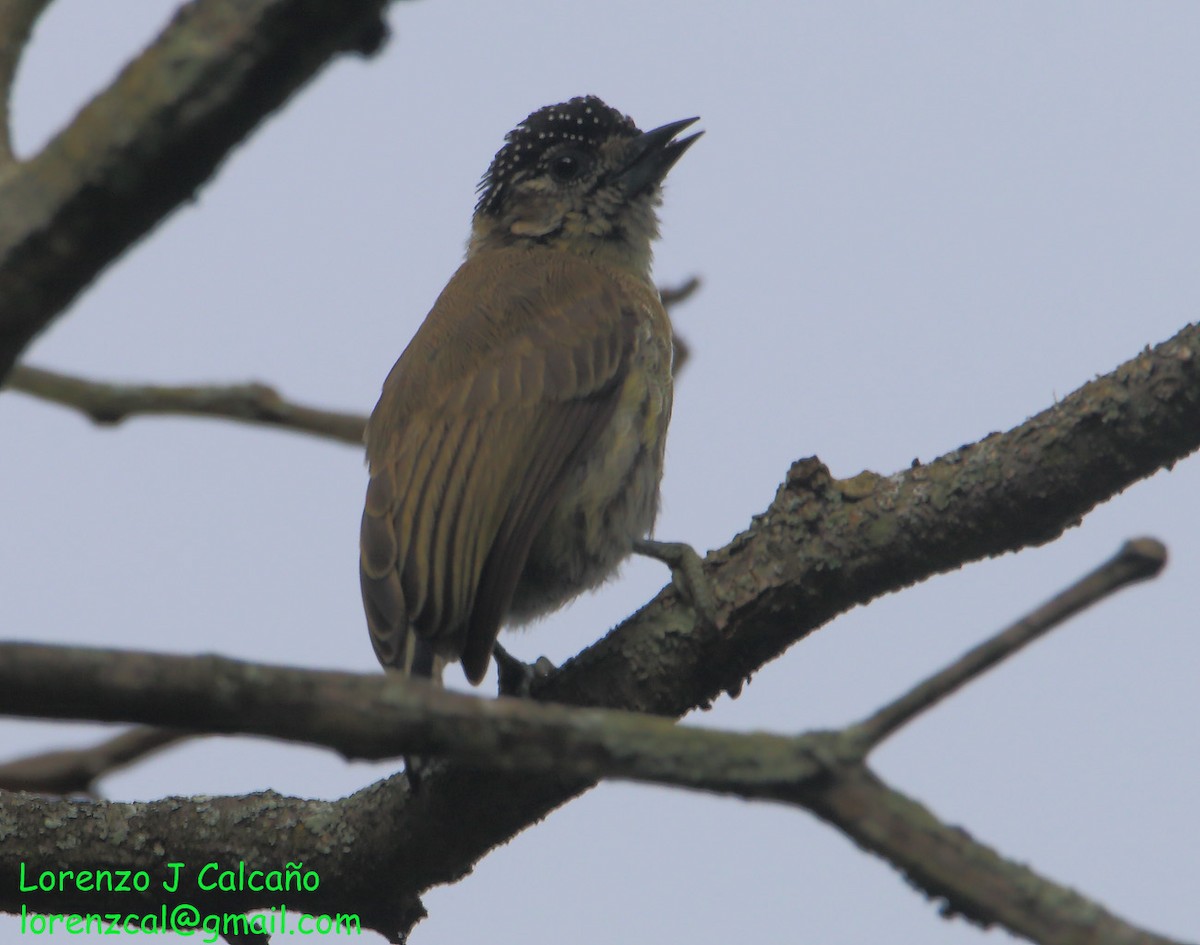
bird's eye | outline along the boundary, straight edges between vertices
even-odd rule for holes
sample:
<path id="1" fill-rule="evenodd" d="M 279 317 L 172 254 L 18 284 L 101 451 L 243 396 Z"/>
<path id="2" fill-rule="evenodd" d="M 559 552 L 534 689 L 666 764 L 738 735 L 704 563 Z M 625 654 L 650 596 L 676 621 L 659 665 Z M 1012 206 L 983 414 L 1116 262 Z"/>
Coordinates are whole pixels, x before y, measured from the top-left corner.
<path id="1" fill-rule="evenodd" d="M 587 157 L 583 153 L 573 150 L 569 150 L 560 153 L 551 159 L 549 165 L 549 173 L 554 180 L 559 183 L 567 183 L 579 177 L 583 172 L 587 164 Z"/>

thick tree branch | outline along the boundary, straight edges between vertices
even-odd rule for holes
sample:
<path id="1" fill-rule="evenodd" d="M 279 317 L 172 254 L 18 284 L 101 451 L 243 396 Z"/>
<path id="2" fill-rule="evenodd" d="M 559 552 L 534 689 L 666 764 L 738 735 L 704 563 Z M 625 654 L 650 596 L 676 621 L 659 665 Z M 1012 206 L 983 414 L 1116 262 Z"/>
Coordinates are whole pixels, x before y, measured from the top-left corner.
<path id="1" fill-rule="evenodd" d="M 332 748 L 347 758 L 380 760 L 408 754 L 449 756 L 474 765 L 502 771 L 553 771 L 586 778 L 619 777 L 765 799 L 792 800 L 796 784 L 820 774 L 825 762 L 861 763 L 872 749 L 904 724 L 1079 611 L 1129 584 L 1155 576 L 1165 561 L 1165 549 L 1151 538 L 1128 542 L 1115 557 L 1021 620 L 978 646 L 866 720 L 846 728 L 831 752 L 828 733 L 798 738 L 762 734 L 754 736 L 680 727 L 669 719 L 614 710 L 584 709 L 505 697 L 490 699 L 456 693 L 419 679 L 262 665 L 216 656 L 187 656 L 22 643 L 0 643 L 0 715 L 138 723 L 204 732 L 257 735 Z M 139 728 L 105 745 L 103 755 L 126 758 L 173 741 L 160 730 Z"/>
<path id="2" fill-rule="evenodd" d="M 492 699 L 453 692 L 420 680 L 256 664 L 214 656 L 189 656 L 17 643 L 0 644 L 0 713 L 25 717 L 148 723 L 219 733 L 257 735 L 331 748 L 350 759 L 382 760 L 407 754 L 448 755 L 480 767 L 509 771 L 563 772 L 580 777 L 614 776 L 763 798 L 780 798 L 795 782 L 819 774 L 822 766 L 814 760 L 823 741 L 800 745 L 792 738 L 680 728 L 672 720 L 619 711 L 566 707 L 507 697 Z"/>
<path id="3" fill-rule="evenodd" d="M 116 425 L 134 415 L 184 415 L 229 419 L 246 423 L 273 426 L 362 446 L 366 417 L 362 415 L 317 409 L 286 401 L 271 387 L 261 384 L 171 386 L 142 384 L 135 385 L 92 381 L 25 365 L 17 365 L 6 382 L 9 389 L 79 410 L 98 424 Z"/>
<path id="4" fill-rule="evenodd" d="M 696 626 L 670 590 L 536 689 L 542 699 L 619 707 L 674 716 L 740 687 L 750 672 L 847 608 L 969 561 L 1049 540 L 1121 489 L 1200 446 L 1197 330 L 1190 328 L 1019 427 L 887 479 L 869 474 L 839 483 L 815 460 L 796 464 L 771 505 L 749 530 L 709 557 L 706 567 L 722 609 L 716 627 Z M 30 340 L 103 268 L 209 177 L 225 153 L 340 48 L 369 45 L 383 0 L 199 0 L 185 8 L 161 37 L 36 158 L 0 174 L 0 379 Z M 21 836 L 46 867 L 94 866 L 124 855 L 159 864 L 173 856 L 197 868 L 218 852 L 279 869 L 293 848 L 313 851 L 305 866 L 339 876 L 315 895 L 289 898 L 308 911 L 352 907 L 372 926 L 398 935 L 420 916 L 419 892 L 463 875 L 482 854 L 587 786 L 593 774 L 485 774 L 460 762 L 433 770 L 414 797 L 403 779 L 391 779 L 332 805 L 264 795 L 246 799 L 177 800 L 147 805 L 82 805 L 6 796 L 0 836 Z M 823 815 L 862 824 L 857 840 L 879 850 L 912 822 L 911 811 L 862 818 L 862 809 L 899 805 L 864 771 L 830 777 L 833 791 L 816 794 L 812 805 Z M 957 868 L 954 845 L 930 826 L 929 835 L 901 838 L 915 847 L 911 871 L 928 870 L 923 885 L 933 889 Z M 278 903 L 223 892 L 208 903 L 218 912 Z M 0 886 L 16 889 L 15 856 L 29 853 L 0 844 Z M 56 911 L 90 911 L 91 895 L 50 897 Z M 951 907 L 985 922 L 995 918 L 990 906 L 951 899 Z"/>
<path id="5" fill-rule="evenodd" d="M 1022 864 L 1008 861 L 961 829 L 939 821 L 926 807 L 883 784 L 867 767 L 855 766 L 831 772 L 830 781 L 814 791 L 805 791 L 807 808 L 850 835 L 863 849 L 886 857 L 908 880 L 932 899 L 942 900 L 941 912 L 948 917 L 957 915 L 987 928 L 997 924 L 1039 945 L 1168 945 L 1176 942 L 1131 925 L 1069 888 L 1046 880 Z"/>
<path id="6" fill-rule="evenodd" d="M 403 825 L 414 799 L 404 790 L 375 785 L 349 798 L 329 802 L 283 797 L 271 792 L 238 798 L 174 798 L 151 803 L 96 803 L 81 805 L 23 795 L 0 795 L 0 829 L 24 841 L 0 846 L 0 906 L 10 909 L 17 903 L 44 913 L 96 913 L 106 899 L 67 887 L 50 892 L 18 892 L 23 863 L 27 884 L 43 870 L 91 870 L 102 864 L 109 869 L 145 870 L 152 880 L 147 894 L 121 894 L 121 910 L 157 912 L 160 905 L 187 901 L 206 913 L 224 913 L 280 906 L 311 913 L 356 913 L 365 927 L 381 931 L 394 943 L 425 914 L 417 898 L 389 895 L 388 881 L 403 886 L 405 880 L 380 869 L 392 856 L 393 845 L 407 840 Z M 825 767 L 818 776 L 792 785 L 792 794 L 814 812 L 837 825 L 853 824 L 855 838 L 866 850 L 889 853 L 921 888 L 946 900 L 945 910 L 982 924 L 998 923 L 1045 945 L 1171 945 L 1169 940 L 1133 927 L 1083 897 L 1001 857 L 960 831 L 942 824 L 920 805 L 881 784 L 867 769 L 856 766 L 847 770 Z M 228 869 L 277 870 L 300 860 L 322 880 L 315 892 L 203 891 L 196 887 L 197 871 L 213 861 Z M 178 894 L 170 894 L 162 888 L 172 862 L 185 865 Z M 818 767 L 796 755 L 806 772 Z M 114 847 L 114 830 L 128 841 Z"/>
<path id="7" fill-rule="evenodd" d="M 965 563 L 1051 540 L 1093 508 L 1138 480 L 1191 454 L 1200 444 L 1200 329 L 1192 326 L 1091 383 L 1016 428 L 885 478 L 870 473 L 839 483 L 814 459 L 795 464 L 773 501 L 748 530 L 706 557 L 705 570 L 720 605 L 716 627 L 701 626 L 671 588 L 533 690 L 537 698 L 569 704 L 604 706 L 677 717 L 727 691 L 737 693 L 751 672 L 815 629 L 854 606 Z M 395 848 L 391 866 L 407 894 L 461 878 L 480 857 L 588 786 L 587 780 L 480 773 L 450 764 L 427 778 L 427 786 L 404 811 L 406 843 Z"/>
<path id="8" fill-rule="evenodd" d="M 0 167 L 10 164 L 14 159 L 11 138 L 11 97 L 14 80 L 23 52 L 37 20 L 52 0 L 6 0 L 0 6 Z"/>
<path id="9" fill-rule="evenodd" d="M 1075 892 L 1056 885 L 943 824 L 916 803 L 885 786 L 863 766 L 865 752 L 883 738 L 864 740 L 871 721 L 842 730 L 791 737 L 763 734 L 747 735 L 680 727 L 667 720 L 621 712 L 573 709 L 512 699 L 482 700 L 413 681 L 252 665 L 210 657 L 202 659 L 12 644 L 0 647 L 0 710 L 56 716 L 187 723 L 228 731 L 268 734 L 333 746 L 352 756 L 387 757 L 402 751 L 450 755 L 467 764 L 501 770 L 567 774 L 588 779 L 613 776 L 806 806 L 900 869 L 930 897 L 946 899 L 946 910 L 987 926 L 996 923 L 1041 943 L 1168 943 L 1123 921 Z M 955 687 L 978 675 L 1040 633 L 1120 586 L 1154 575 L 1164 560 L 1158 543 L 1146 540 L 1129 544 L 1111 562 L 974 652 L 989 658 L 967 658 L 892 704 L 912 706 L 908 719 L 934 702 L 921 695 L 953 675 Z M 283 853 L 291 859 L 309 861 L 313 851 L 292 845 Z M 335 859 L 324 882 L 342 879 L 343 864 Z M 163 864 L 151 859 L 124 868 L 158 870 Z M 13 866 L 0 853 L 0 877 Z"/>
<path id="10" fill-rule="evenodd" d="M 391 844 L 403 839 L 395 832 L 399 795 L 372 791 L 334 802 L 302 800 L 267 792 L 241 797 L 175 798 L 149 803 L 70 802 L 47 799 L 30 794 L 0 794 L 0 830 L 7 839 L 0 847 L 0 908 L 55 914 L 158 914 L 161 905 L 192 904 L 202 915 L 235 913 L 284 905 L 296 912 L 358 914 L 363 927 L 387 932 L 416 923 L 424 913 L 416 897 L 396 898 L 380 890 L 389 884 L 377 866 Z M 245 888 L 238 890 L 204 889 L 198 885 L 198 872 L 210 863 L 236 871 L 240 862 L 249 870 L 278 871 L 302 859 L 304 869 L 319 876 L 320 887 L 313 891 L 273 891 Z M 149 889 L 105 895 L 77 889 L 71 882 L 47 892 L 21 888 L 37 883 L 41 871 L 146 870 Z M 172 879 L 171 863 L 184 864 L 175 893 L 162 887 Z"/>
<path id="11" fill-rule="evenodd" d="M 765 513 L 746 532 L 706 558 L 706 572 L 720 605 L 715 626 L 699 625 L 670 588 L 609 635 L 534 688 L 543 700 L 678 716 L 726 691 L 738 692 L 747 674 L 844 610 L 962 563 L 1052 539 L 1093 507 L 1139 479 L 1190 454 L 1200 443 L 1200 331 L 1193 325 L 1012 430 L 885 478 L 870 473 L 839 483 L 815 459 L 797 463 Z M 419 894 L 430 886 L 459 879 L 480 857 L 589 785 L 590 780 L 557 774 L 487 773 L 461 763 L 434 766 L 414 796 L 402 777 L 367 788 L 357 799 L 372 815 L 368 869 L 377 915 L 397 936 L 420 916 Z M 373 844 L 385 832 L 391 842 Z"/>
<path id="12" fill-rule="evenodd" d="M 815 459 L 796 463 L 768 509 L 741 535 L 706 559 L 706 571 L 719 605 L 716 626 L 699 625 L 669 587 L 641 611 L 546 680 L 535 684 L 535 696 L 547 701 L 628 709 L 676 717 L 726 691 L 737 692 L 749 673 L 846 609 L 966 562 L 1052 539 L 1093 507 L 1139 479 L 1190 454 L 1200 443 L 1200 331 L 1193 325 L 1012 430 L 885 478 L 870 473 L 839 483 Z M 434 885 L 458 880 L 487 852 L 590 785 L 588 779 L 557 775 L 487 773 L 463 764 L 435 765 L 414 796 L 401 776 L 362 791 L 359 800 L 379 817 L 371 837 L 389 831 L 393 841 L 372 847 L 371 871 L 382 917 L 400 920 L 396 935 L 420 916 L 419 894 Z"/>
<path id="13" fill-rule="evenodd" d="M 340 51 L 376 49 L 385 34 L 380 17 L 387 0 L 195 0 L 183 7 L 157 39 L 36 156 L 0 176 L 0 381 L 5 377 L 26 345 L 103 269 L 179 204 L 192 198 L 230 149 Z"/>
<path id="14" fill-rule="evenodd" d="M 1200 446 L 1200 327 L 1192 325 L 1014 428 L 886 477 L 867 472 L 848 480 L 835 480 L 816 458 L 795 462 L 772 502 L 747 530 L 705 558 L 704 567 L 718 602 L 717 627 L 699 627 L 672 587 L 551 678 L 535 684 L 535 693 L 553 701 L 612 706 L 677 717 L 725 692 L 737 694 L 749 674 L 816 628 L 854 606 L 966 563 L 1053 540 L 1095 506 L 1137 481 L 1188 456 Z"/>

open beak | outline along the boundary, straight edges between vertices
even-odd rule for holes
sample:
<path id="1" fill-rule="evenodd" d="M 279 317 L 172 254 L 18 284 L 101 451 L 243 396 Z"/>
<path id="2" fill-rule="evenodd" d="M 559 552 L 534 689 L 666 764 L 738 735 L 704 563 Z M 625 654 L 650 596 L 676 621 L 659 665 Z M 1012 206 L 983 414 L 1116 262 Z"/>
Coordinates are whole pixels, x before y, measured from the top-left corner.
<path id="1" fill-rule="evenodd" d="M 632 141 L 629 162 L 617 177 L 629 195 L 634 196 L 660 183 L 673 166 L 690 146 L 702 135 L 702 131 L 676 141 L 676 136 L 683 130 L 698 121 L 698 116 L 669 123 L 642 134 Z"/>

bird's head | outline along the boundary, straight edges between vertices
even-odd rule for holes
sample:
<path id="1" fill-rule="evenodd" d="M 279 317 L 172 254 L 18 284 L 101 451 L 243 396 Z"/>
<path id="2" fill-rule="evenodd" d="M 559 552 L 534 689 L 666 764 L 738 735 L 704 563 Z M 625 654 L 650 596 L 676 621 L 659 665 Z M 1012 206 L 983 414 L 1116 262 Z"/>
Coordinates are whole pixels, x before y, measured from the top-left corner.
<path id="1" fill-rule="evenodd" d="M 643 134 L 631 119 L 592 95 L 538 109 L 506 136 L 506 141 L 481 181 L 468 254 L 515 245 L 544 245 L 594 257 L 649 277 L 651 241 L 659 235 L 656 208 L 661 201 L 661 186 L 664 176 L 701 133 L 678 140 L 676 136 L 698 119 L 676 121 Z"/>

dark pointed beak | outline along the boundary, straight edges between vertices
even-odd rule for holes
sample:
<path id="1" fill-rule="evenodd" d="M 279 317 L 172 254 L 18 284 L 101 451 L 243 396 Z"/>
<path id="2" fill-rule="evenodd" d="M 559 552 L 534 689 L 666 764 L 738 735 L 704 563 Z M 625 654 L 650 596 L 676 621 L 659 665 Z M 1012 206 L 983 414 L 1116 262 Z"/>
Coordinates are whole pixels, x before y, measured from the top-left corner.
<path id="1" fill-rule="evenodd" d="M 704 132 L 698 132 L 682 139 L 674 140 L 680 132 L 698 121 L 698 116 L 673 122 L 644 133 L 632 141 L 628 165 L 617 175 L 627 193 L 634 196 L 660 183 L 683 154 Z"/>

